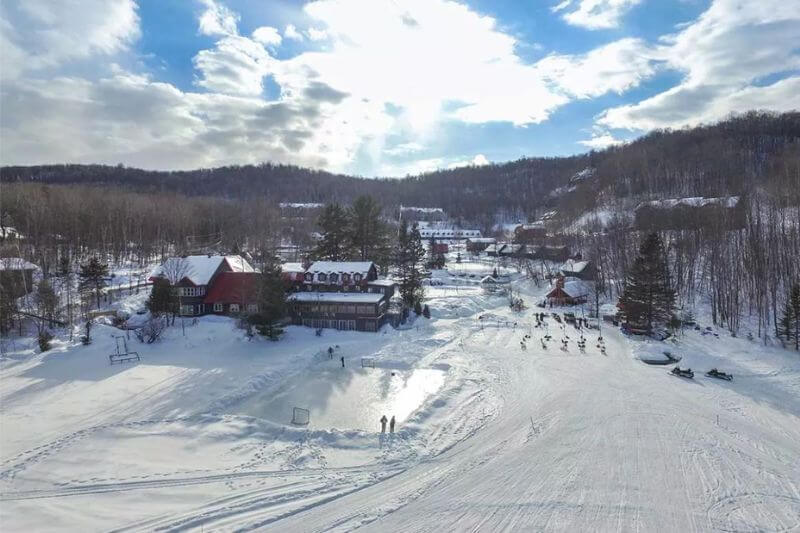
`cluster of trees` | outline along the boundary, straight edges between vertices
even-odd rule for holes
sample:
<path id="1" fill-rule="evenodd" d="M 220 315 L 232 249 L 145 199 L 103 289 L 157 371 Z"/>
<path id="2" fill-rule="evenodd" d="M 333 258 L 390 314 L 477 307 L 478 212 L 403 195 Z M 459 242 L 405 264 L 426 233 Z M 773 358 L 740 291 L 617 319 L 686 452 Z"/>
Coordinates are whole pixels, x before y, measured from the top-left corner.
<path id="1" fill-rule="evenodd" d="M 382 208 L 371 196 L 363 195 L 357 198 L 350 207 L 345 207 L 337 203 L 326 204 L 318 219 L 321 237 L 312 253 L 313 258 L 334 261 L 361 260 L 372 260 L 385 272 L 391 260 L 392 237 L 389 225 L 381 218 Z"/>
<path id="2" fill-rule="evenodd" d="M 657 233 L 652 233 L 646 237 L 639 250 L 639 253 L 627 275 L 623 292 L 619 299 L 618 307 L 621 315 L 629 325 L 636 329 L 651 331 L 656 324 L 670 322 L 675 305 L 675 292 L 672 286 L 666 253 L 662 242 Z"/>

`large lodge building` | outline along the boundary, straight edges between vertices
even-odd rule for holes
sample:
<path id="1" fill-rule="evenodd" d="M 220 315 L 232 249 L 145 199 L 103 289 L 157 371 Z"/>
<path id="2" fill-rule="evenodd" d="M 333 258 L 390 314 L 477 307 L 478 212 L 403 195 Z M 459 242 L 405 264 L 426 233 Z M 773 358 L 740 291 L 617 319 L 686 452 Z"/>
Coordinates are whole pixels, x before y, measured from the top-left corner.
<path id="1" fill-rule="evenodd" d="M 342 262 L 318 261 L 305 268 L 299 263 L 283 264 L 283 277 L 289 291 L 287 300 L 290 321 L 294 324 L 318 328 L 365 331 L 377 331 L 388 319 L 389 302 L 395 291 L 395 282 L 385 279 L 379 279 L 376 266 L 371 262 Z M 180 258 L 171 258 L 151 273 L 149 280 L 181 278 L 171 284 L 178 292 L 181 302 L 180 314 L 187 316 L 213 314 L 234 315 L 258 312 L 257 290 L 259 273 L 241 256 L 197 255 Z"/>

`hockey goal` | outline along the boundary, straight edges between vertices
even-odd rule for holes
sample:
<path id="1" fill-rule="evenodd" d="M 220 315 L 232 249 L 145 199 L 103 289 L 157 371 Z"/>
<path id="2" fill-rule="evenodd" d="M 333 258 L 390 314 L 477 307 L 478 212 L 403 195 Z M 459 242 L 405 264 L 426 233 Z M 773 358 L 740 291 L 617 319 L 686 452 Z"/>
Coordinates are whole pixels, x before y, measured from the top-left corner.
<path id="1" fill-rule="evenodd" d="M 297 425 L 308 425 L 310 421 L 310 412 L 308 409 L 297 407 L 293 407 L 293 410 L 291 423 Z"/>
<path id="2" fill-rule="evenodd" d="M 375 368 L 375 362 L 374 358 L 368 357 L 364 358 L 361 358 L 361 364 L 362 368 Z"/>

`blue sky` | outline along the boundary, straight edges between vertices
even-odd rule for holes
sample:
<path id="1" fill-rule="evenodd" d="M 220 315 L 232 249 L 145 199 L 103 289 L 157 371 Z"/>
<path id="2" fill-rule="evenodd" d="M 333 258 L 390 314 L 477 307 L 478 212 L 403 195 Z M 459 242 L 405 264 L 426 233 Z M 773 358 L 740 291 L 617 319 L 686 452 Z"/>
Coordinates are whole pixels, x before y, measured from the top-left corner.
<path id="1" fill-rule="evenodd" d="M 506 161 L 526 156 L 554 156 L 574 154 L 625 142 L 655 128 L 678 128 L 718 120 L 731 113 L 755 109 L 787 110 L 800 108 L 800 4 L 783 0 L 531 0 L 527 1 L 371 0 L 264 1 L 246 0 L 85 0 L 73 3 L 54 0 L 29 0 L 0 5 L 0 108 L 0 161 L 4 164 L 94 162 L 160 169 L 180 169 L 273 161 L 369 176 L 398 176 L 454 166 Z"/>

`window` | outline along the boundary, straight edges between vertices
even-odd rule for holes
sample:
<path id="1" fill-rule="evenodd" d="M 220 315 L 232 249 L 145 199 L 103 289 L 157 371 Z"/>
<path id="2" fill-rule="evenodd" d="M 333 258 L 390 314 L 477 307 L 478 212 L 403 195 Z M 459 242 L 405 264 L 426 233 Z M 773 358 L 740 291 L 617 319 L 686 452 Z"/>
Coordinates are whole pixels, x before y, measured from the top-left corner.
<path id="1" fill-rule="evenodd" d="M 239 305 L 237 304 L 230 304 L 229 310 L 232 314 L 233 313 L 239 312 Z"/>
<path id="2" fill-rule="evenodd" d="M 360 282 L 362 277 L 361 274 L 357 273 L 353 275 L 353 278 L 354 282 Z"/>
<path id="3" fill-rule="evenodd" d="M 248 304 L 247 307 L 247 311 L 251 313 L 254 313 L 258 311 L 258 305 L 256 304 Z"/>
<path id="4" fill-rule="evenodd" d="M 318 276 L 318 281 L 323 282 L 327 281 L 327 274 L 323 273 L 319 273 Z"/>
<path id="5" fill-rule="evenodd" d="M 195 310 L 195 314 L 199 315 L 203 313 L 204 311 L 204 304 L 200 304 L 196 306 Z"/>
<path id="6" fill-rule="evenodd" d="M 222 303 L 214 303 L 214 304 L 213 308 L 214 312 L 223 312 L 224 308 Z"/>
<path id="7" fill-rule="evenodd" d="M 350 274 L 346 273 L 343 273 L 342 276 L 342 282 L 345 283 L 349 283 L 350 281 Z"/>
<path id="8" fill-rule="evenodd" d="M 190 305 L 183 305 L 180 307 L 180 311 L 181 315 L 192 315 L 194 311 L 194 306 Z"/>
<path id="9" fill-rule="evenodd" d="M 179 295 L 189 297 L 202 296 L 205 292 L 204 287 L 183 287 L 179 289 Z"/>
<path id="10" fill-rule="evenodd" d="M 338 274 L 334 273 L 331 273 L 329 279 L 330 283 L 338 283 Z"/>
<path id="11" fill-rule="evenodd" d="M 304 276 L 304 280 L 308 282 L 312 282 L 313 280 L 313 274 L 311 273 L 305 273 Z"/>

